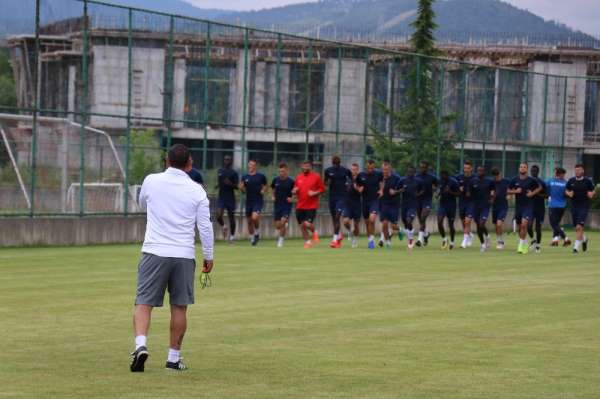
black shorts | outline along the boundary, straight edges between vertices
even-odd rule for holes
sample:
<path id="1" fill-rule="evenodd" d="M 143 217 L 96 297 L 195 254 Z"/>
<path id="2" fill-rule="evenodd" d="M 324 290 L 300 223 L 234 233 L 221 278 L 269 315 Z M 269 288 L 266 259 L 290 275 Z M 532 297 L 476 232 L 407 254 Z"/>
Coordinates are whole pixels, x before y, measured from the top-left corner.
<path id="1" fill-rule="evenodd" d="M 309 210 L 305 210 L 297 209 L 296 212 L 296 216 L 298 223 L 298 224 L 302 224 L 305 222 L 314 223 L 316 216 L 317 211 L 315 209 Z"/>

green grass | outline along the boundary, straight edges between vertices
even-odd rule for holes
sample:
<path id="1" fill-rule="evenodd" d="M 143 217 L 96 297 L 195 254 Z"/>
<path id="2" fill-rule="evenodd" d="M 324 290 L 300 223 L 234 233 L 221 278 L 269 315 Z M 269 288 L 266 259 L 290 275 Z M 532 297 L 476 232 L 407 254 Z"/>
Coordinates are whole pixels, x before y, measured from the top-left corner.
<path id="1" fill-rule="evenodd" d="M 591 252 L 574 256 L 569 249 L 544 247 L 541 255 L 517 256 L 512 245 L 503 253 L 494 250 L 482 255 L 475 249 L 441 252 L 436 238 L 429 247 L 408 253 L 403 245 L 388 251 L 345 248 L 331 251 L 325 244 L 306 252 L 299 241 L 290 241 L 282 251 L 274 248 L 274 242 L 264 242 L 256 249 L 244 242 L 232 247 L 218 245 L 212 289 L 197 292 L 197 304 L 191 307 L 188 333 L 182 350 L 190 371 L 180 375 L 163 370 L 168 340 L 168 309 L 155 309 L 149 340 L 150 356 L 143 375 L 128 372 L 129 353 L 132 348 L 131 315 L 140 246 L 115 246 L 72 248 L 0 249 L 0 397 L 21 398 L 530 398 L 594 398 L 600 393 L 600 234 L 593 234 Z"/>

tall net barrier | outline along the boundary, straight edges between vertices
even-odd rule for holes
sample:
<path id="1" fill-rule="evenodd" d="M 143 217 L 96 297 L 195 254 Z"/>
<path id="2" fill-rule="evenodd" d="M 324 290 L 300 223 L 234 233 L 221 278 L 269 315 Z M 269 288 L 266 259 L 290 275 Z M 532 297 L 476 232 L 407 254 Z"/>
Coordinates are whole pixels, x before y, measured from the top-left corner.
<path id="1" fill-rule="evenodd" d="M 341 155 L 344 165 L 398 156 L 396 148 L 380 144 L 413 141 L 424 151 L 402 155 L 413 165 L 426 155 L 435 172 L 443 168 L 458 172 L 464 160 L 499 169 L 506 175 L 514 175 L 521 160 L 539 164 L 545 178 L 559 165 L 571 167 L 577 162 L 585 162 L 593 173 L 600 173 L 600 100 L 600 55 L 591 50 L 582 55 L 555 57 L 529 50 L 456 49 L 437 59 L 394 50 L 393 45 L 372 46 L 322 40 L 108 4 L 98 1 L 68 0 L 63 2 L 26 0 L 36 4 L 36 14 L 31 16 L 34 32 L 7 38 L 16 85 L 17 107 L 0 107 L 1 146 L 0 153 L 0 215 L 59 215 L 124 214 L 141 212 L 135 203 L 145 175 L 164 169 L 165 150 L 175 143 L 185 143 L 192 151 L 194 166 L 203 174 L 205 187 L 211 196 L 216 194 L 216 172 L 226 155 L 233 156 L 235 169 L 243 173 L 249 159 L 255 159 L 269 179 L 276 175 L 279 162 L 286 162 L 294 175 L 301 161 L 310 158 L 319 172 L 328 166 L 332 155 Z M 414 110 L 414 103 L 428 101 L 426 116 Z M 426 76 L 425 82 L 416 81 L 415 76 Z M 481 64 L 462 61 L 483 59 Z"/>

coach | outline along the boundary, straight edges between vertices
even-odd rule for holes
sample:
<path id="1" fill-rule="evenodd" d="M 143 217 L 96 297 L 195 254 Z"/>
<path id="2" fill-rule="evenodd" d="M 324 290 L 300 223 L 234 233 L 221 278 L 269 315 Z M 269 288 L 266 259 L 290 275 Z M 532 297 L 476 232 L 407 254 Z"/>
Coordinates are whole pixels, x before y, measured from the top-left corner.
<path id="1" fill-rule="evenodd" d="M 194 303 L 195 243 L 195 226 L 197 226 L 200 234 L 204 258 L 203 271 L 209 274 L 213 266 L 213 247 L 214 239 L 207 195 L 203 188 L 192 180 L 186 172 L 192 169 L 192 159 L 189 151 L 183 144 L 176 144 L 168 151 L 167 168 L 163 173 L 152 174 L 146 177 L 140 191 L 139 204 L 142 209 L 147 211 L 147 224 L 141 259 L 138 267 L 137 288 L 133 320 L 135 339 L 135 346 L 130 367 L 131 372 L 143 372 L 145 362 L 148 357 L 147 336 L 153 307 L 162 307 L 166 289 L 169 291 L 171 312 L 170 333 L 170 347 L 166 364 L 166 369 L 181 370 L 187 369 L 180 356 L 180 350 L 187 325 L 186 313 L 187 306 Z"/>

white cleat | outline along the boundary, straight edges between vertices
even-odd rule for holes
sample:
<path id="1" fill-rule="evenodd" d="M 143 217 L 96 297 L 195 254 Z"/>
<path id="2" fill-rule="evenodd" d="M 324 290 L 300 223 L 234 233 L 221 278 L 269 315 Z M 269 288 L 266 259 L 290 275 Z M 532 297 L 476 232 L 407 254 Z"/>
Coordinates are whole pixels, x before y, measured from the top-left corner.
<path id="1" fill-rule="evenodd" d="M 284 245 L 284 241 L 283 237 L 279 237 L 279 238 L 277 242 L 277 246 L 278 248 L 282 248 Z"/>
<path id="2" fill-rule="evenodd" d="M 482 244 L 480 248 L 480 252 L 483 253 L 484 253 L 487 251 L 487 247 L 486 244 Z"/>
<path id="3" fill-rule="evenodd" d="M 467 240 L 468 239 L 464 238 L 463 239 L 460 246 L 462 249 L 466 249 L 467 247 Z"/>
<path id="4" fill-rule="evenodd" d="M 498 242 L 496 246 L 496 249 L 499 250 L 504 250 L 505 246 L 505 243 L 503 242 Z"/>
<path id="5" fill-rule="evenodd" d="M 352 238 L 351 242 L 352 241 L 351 247 L 353 248 L 357 248 L 358 247 L 358 243 L 357 239 L 353 238 Z"/>

